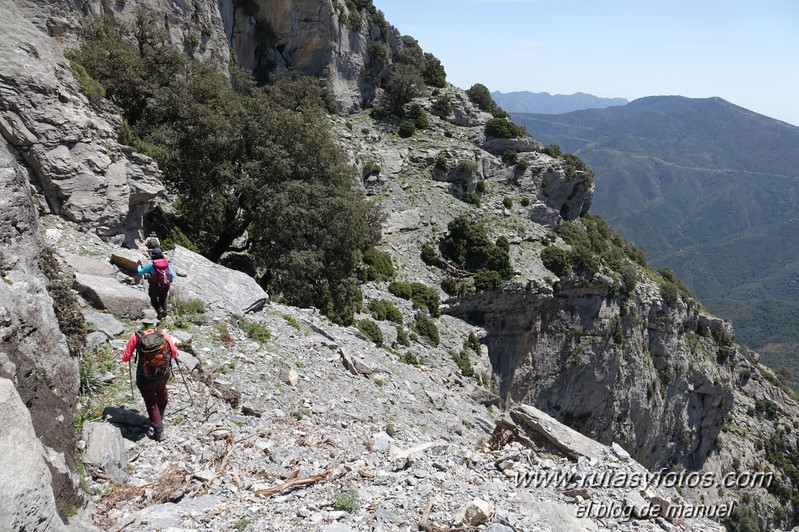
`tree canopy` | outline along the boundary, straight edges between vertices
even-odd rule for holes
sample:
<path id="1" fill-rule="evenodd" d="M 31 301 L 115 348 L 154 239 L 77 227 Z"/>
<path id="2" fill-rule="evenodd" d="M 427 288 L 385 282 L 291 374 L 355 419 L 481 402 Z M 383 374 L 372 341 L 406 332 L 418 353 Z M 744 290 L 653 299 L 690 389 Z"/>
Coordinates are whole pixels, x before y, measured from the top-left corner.
<path id="1" fill-rule="evenodd" d="M 351 321 L 352 310 L 361 304 L 353 274 L 365 251 L 372 248 L 377 238 L 374 209 L 357 186 L 356 173 L 335 140 L 325 114 L 321 89 L 315 79 L 304 77 L 279 80 L 270 86 L 258 87 L 249 73 L 238 71 L 225 75 L 215 65 L 190 59 L 167 43 L 165 34 L 146 15 L 140 15 L 130 27 L 108 19 L 96 19 L 88 24 L 80 47 L 70 57 L 85 68 L 89 75 L 105 87 L 107 98 L 120 107 L 124 121 L 119 140 L 155 158 L 163 172 L 167 187 L 177 199 L 177 226 L 209 259 L 217 261 L 228 251 L 246 249 L 273 292 L 280 292 L 291 304 L 318 306 L 345 322 Z"/>

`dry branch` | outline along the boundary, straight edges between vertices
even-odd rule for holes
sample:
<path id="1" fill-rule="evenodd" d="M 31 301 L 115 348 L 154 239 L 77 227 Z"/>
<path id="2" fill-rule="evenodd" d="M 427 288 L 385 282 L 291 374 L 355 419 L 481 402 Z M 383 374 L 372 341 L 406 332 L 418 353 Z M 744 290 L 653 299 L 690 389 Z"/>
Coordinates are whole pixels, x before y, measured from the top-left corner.
<path id="1" fill-rule="evenodd" d="M 325 472 L 324 474 L 312 476 L 311 477 L 299 478 L 299 470 L 295 470 L 289 478 L 282 484 L 268 488 L 255 490 L 256 495 L 270 496 L 298 486 L 311 484 L 328 479 L 329 472 Z"/>

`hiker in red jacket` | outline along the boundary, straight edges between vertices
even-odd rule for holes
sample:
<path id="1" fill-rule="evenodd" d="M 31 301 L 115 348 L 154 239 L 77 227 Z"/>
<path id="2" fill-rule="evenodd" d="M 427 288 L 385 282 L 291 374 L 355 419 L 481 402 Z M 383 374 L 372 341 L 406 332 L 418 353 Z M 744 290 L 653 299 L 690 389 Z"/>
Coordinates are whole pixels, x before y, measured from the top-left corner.
<path id="1" fill-rule="evenodd" d="M 167 314 L 167 301 L 171 283 L 174 278 L 174 271 L 162 252 L 161 248 L 156 247 L 151 252 L 151 261 L 142 267 L 140 260 L 137 263 L 137 271 L 138 275 L 147 275 L 149 283 L 148 293 L 152 305 L 156 312 L 159 319 L 163 319 Z"/>
<path id="2" fill-rule="evenodd" d="M 147 308 L 141 321 L 142 329 L 133 333 L 128 341 L 122 358 L 122 362 L 129 362 L 135 352 L 137 356 L 136 383 L 144 401 L 153 431 L 152 437 L 157 441 L 163 441 L 163 420 L 164 412 L 168 402 L 168 391 L 166 385 L 171 373 L 171 358 L 177 359 L 178 352 L 173 340 L 165 330 L 158 327 L 159 320 L 155 311 Z"/>

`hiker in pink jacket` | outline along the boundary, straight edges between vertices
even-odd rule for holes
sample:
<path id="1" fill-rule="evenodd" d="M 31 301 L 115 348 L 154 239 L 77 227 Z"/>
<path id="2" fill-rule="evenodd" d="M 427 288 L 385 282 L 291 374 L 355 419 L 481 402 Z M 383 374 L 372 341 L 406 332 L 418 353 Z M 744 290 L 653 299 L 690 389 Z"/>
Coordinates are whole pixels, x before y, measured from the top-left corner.
<path id="1" fill-rule="evenodd" d="M 167 314 L 167 301 L 169 292 L 174 275 L 173 269 L 169 264 L 162 251 L 161 248 L 154 248 L 151 252 L 151 261 L 143 266 L 139 260 L 137 270 L 138 274 L 147 276 L 149 284 L 148 293 L 152 305 L 157 314 L 159 320 L 164 318 Z"/>

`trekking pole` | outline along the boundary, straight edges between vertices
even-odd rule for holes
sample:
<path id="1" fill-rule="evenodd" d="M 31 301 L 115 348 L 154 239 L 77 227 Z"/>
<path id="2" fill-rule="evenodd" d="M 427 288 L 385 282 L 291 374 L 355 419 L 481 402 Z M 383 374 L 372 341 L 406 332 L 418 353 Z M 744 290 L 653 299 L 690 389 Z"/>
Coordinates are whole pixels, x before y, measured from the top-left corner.
<path id="1" fill-rule="evenodd" d="M 134 395 L 133 392 L 132 369 L 132 362 L 133 361 L 129 360 L 129 381 L 130 385 L 131 401 L 135 401 Z"/>
<path id="2" fill-rule="evenodd" d="M 193 404 L 193 399 L 186 380 L 185 375 L 183 371 L 180 367 L 180 363 L 179 363 L 177 358 L 175 358 L 175 361 L 176 365 L 180 371 L 179 372 L 186 388 L 189 398 L 190 403 Z"/>

